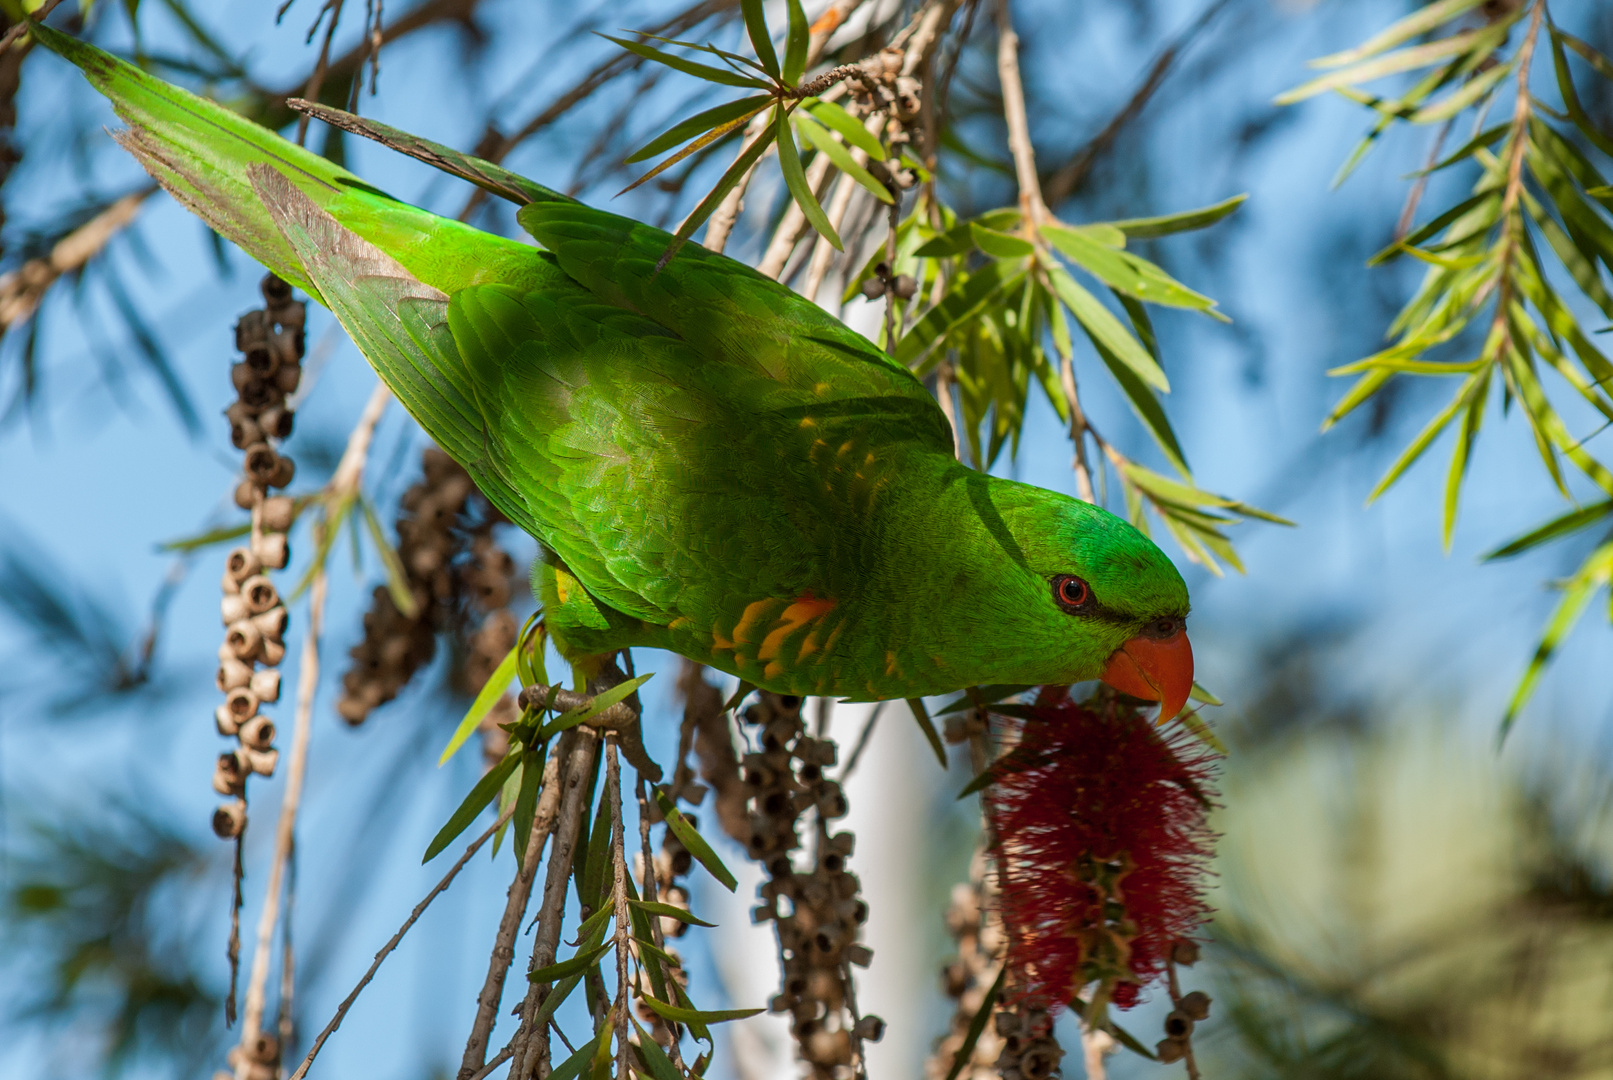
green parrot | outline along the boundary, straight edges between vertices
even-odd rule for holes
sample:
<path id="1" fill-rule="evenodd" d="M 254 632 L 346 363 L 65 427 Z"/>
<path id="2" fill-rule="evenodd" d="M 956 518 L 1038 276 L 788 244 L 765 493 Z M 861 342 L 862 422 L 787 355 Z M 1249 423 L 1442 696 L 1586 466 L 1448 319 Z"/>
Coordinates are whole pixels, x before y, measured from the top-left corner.
<path id="1" fill-rule="evenodd" d="M 592 208 L 486 162 L 395 132 L 418 156 L 523 205 L 517 220 L 541 247 L 499 237 L 403 203 L 276 134 L 75 39 L 34 25 L 35 40 L 78 65 L 130 126 L 116 137 L 173 196 L 275 273 L 330 309 L 400 402 L 505 515 L 540 543 L 533 584 L 555 645 L 579 670 L 632 646 L 668 649 L 777 693 L 867 700 L 931 696 L 983 684 L 1064 684 L 1101 677 L 1124 692 L 1162 703 L 1161 720 L 1179 712 L 1194 682 L 1186 585 L 1168 558 L 1132 525 L 1086 502 L 973 470 L 956 461 L 951 426 L 913 373 L 811 302 L 742 264 L 689 243 L 659 269 L 672 237 L 660 230 Z"/>

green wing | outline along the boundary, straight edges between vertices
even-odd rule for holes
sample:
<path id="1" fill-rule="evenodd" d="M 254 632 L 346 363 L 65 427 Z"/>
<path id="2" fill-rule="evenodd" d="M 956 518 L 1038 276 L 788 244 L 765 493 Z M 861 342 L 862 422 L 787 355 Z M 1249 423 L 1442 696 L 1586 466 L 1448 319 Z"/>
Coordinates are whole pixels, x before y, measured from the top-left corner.
<path id="1" fill-rule="evenodd" d="M 519 219 L 549 252 L 478 231 L 400 202 L 326 161 L 223 109 L 80 42 L 38 26 L 39 41 L 78 64 L 131 125 L 122 141 L 171 192 L 259 260 L 330 308 L 401 402 L 510 518 L 558 554 L 597 600 L 656 627 L 687 620 L 700 630 L 733 625 L 756 598 L 844 597 L 879 537 L 869 532 L 867 511 L 910 450 L 951 456 L 951 434 L 943 414 L 913 375 L 816 306 L 732 260 L 687 244 L 659 274 L 654 267 L 672 240 L 667 233 L 577 203 L 502 170 L 418 139 L 413 152 L 513 199 L 532 198 Z"/>

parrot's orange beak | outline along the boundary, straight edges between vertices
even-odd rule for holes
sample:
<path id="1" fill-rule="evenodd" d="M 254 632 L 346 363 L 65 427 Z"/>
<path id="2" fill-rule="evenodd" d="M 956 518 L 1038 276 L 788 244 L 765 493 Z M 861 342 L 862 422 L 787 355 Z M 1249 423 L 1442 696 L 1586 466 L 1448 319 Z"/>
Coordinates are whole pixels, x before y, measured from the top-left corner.
<path id="1" fill-rule="evenodd" d="M 1128 640 L 1109 657 L 1102 680 L 1122 693 L 1147 700 L 1160 700 L 1162 707 L 1157 722 L 1162 723 L 1176 716 L 1187 702 L 1194 683 L 1194 665 L 1191 645 L 1184 629 L 1178 629 L 1173 635 L 1163 638 L 1139 635 Z"/>

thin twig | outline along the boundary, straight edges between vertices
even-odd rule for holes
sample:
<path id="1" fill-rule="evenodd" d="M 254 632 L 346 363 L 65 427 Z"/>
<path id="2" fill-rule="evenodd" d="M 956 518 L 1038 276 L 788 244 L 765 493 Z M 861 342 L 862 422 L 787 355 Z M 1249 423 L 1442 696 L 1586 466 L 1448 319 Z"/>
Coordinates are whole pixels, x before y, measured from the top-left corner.
<path id="1" fill-rule="evenodd" d="M 244 901 L 243 885 L 244 881 L 243 830 L 235 836 L 233 866 L 233 881 L 230 926 L 226 952 L 229 971 L 229 986 L 224 1006 L 227 1027 L 232 1027 L 237 1019 L 236 1007 L 240 964 L 240 914 Z"/>
<path id="2" fill-rule="evenodd" d="M 586 813 L 599 737 L 592 729 L 581 727 L 563 733 L 558 751 L 563 759 L 561 808 L 557 820 L 532 955 L 531 971 L 554 964 L 560 936 L 568 881 L 574 857 L 581 815 Z M 512 1044 L 516 1064 L 512 1067 L 509 1080 L 523 1080 L 536 1074 L 539 1064 L 547 1061 L 548 1053 L 547 1024 L 540 1030 L 533 1030 L 536 1014 L 551 987 L 547 984 L 531 983 L 520 1010 L 522 1022 Z"/>
<path id="3" fill-rule="evenodd" d="M 331 16 L 316 64 L 302 93 L 302 97 L 311 101 L 317 101 L 329 67 L 330 47 L 346 0 L 327 0 L 326 8 L 321 10 L 321 17 L 325 10 L 330 10 Z M 296 141 L 299 146 L 305 143 L 309 122 L 307 114 L 299 116 Z M 319 25 L 316 19 L 315 29 Z M 354 79 L 362 78 L 359 74 Z"/>
<path id="4" fill-rule="evenodd" d="M 457 875 L 483 845 L 513 816 L 514 808 L 513 803 L 490 827 L 468 846 L 464 853 L 437 884 L 414 909 L 399 929 L 375 956 L 371 965 L 350 994 L 342 1002 L 333 1018 L 319 1034 L 298 1069 L 291 1075 L 290 1080 L 302 1080 L 327 1039 L 340 1025 L 351 1006 L 373 978 L 382 963 L 398 945 L 404 936 L 438 895 L 447 889 Z"/>
<path id="5" fill-rule="evenodd" d="M 1018 60 L 1018 36 L 1013 29 L 1008 0 L 998 0 L 997 17 L 999 36 L 997 63 L 1003 98 L 1003 110 L 1008 129 L 1008 139 L 1014 162 L 1019 191 L 1019 200 L 1026 231 L 1032 234 L 1050 216 L 1043 201 L 1028 124 L 1028 116 Z"/>
<path id="6" fill-rule="evenodd" d="M 483 1080 L 512 1056 L 513 1051 L 512 1046 L 508 1045 L 501 1050 L 484 1066 L 473 1075 L 469 1080 Z"/>
<path id="7" fill-rule="evenodd" d="M 757 265 L 758 272 L 775 279 L 779 278 L 797 244 L 808 228 L 805 215 L 798 203 L 791 199 L 762 258 Z M 827 155 L 819 154 L 808 167 L 805 174 L 808 186 L 815 194 L 820 189 L 832 164 Z"/>
<path id="8" fill-rule="evenodd" d="M 1215 0 L 1156 56 L 1142 82 L 1127 101 L 1098 133 L 1083 146 L 1069 163 L 1059 168 L 1049 177 L 1044 189 L 1046 201 L 1055 207 L 1081 186 L 1099 159 L 1111 149 L 1124 129 L 1138 116 L 1157 91 L 1186 47 L 1228 6 L 1229 0 Z"/>
<path id="9" fill-rule="evenodd" d="M 244 1003 L 240 1048 L 235 1067 L 236 1080 L 247 1080 L 253 1060 L 249 1051 L 256 1045 L 262 1029 L 272 936 L 280 914 L 281 880 L 291 855 L 306 770 L 313 705 L 319 678 L 319 642 L 328 586 L 323 565 L 315 569 L 310 599 L 308 624 L 299 667 L 298 693 L 286 785 L 276 831 L 275 848 L 267 878 L 264 903 L 257 930 L 256 948 Z M 327 489 L 328 494 L 345 495 L 357 492 L 376 427 L 391 396 L 383 384 L 378 384 L 349 437 L 347 446 Z M 324 524 L 316 526 L 315 548 L 323 547 L 318 538 Z"/>
<path id="10" fill-rule="evenodd" d="M 295 1017 L 294 1013 L 296 968 L 293 941 L 293 921 L 297 882 L 297 865 L 295 837 L 287 854 L 285 908 L 281 932 L 281 970 L 278 1029 L 279 1047 L 282 1058 L 292 1047 L 295 1034 Z"/>
<path id="11" fill-rule="evenodd" d="M 887 702 L 881 700 L 871 709 L 852 751 L 843 768 L 838 780 L 842 787 L 846 784 L 859 762 L 869 743 L 876 724 Z"/>
<path id="12" fill-rule="evenodd" d="M 557 751 L 546 760 L 529 840 L 517 873 L 508 890 L 507 901 L 490 958 L 488 972 L 477 1000 L 477 1012 L 458 1074 L 459 1080 L 467 1080 L 481 1070 L 502 998 L 507 974 L 514 957 L 514 943 L 530 899 L 531 890 L 544 848 L 559 812 L 561 756 Z"/>
<path id="13" fill-rule="evenodd" d="M 256 1046 L 262 1029 L 273 934 L 279 918 L 282 877 L 289 861 L 306 770 L 313 703 L 319 679 L 319 642 L 327 593 L 327 579 L 322 565 L 315 571 L 310 598 L 308 620 L 299 667 L 298 692 L 286 784 L 276 832 L 275 851 L 268 872 L 265 901 L 259 919 L 255 951 L 244 1003 L 240 1047 L 235 1066 L 236 1080 L 249 1080 L 254 1062 L 249 1051 Z M 318 547 L 323 526 L 316 526 L 314 543 Z"/>
<path id="14" fill-rule="evenodd" d="M 829 270 L 835 250 L 826 237 L 818 236 L 801 294 L 807 298 L 814 300 Z M 853 199 L 859 195 L 871 199 L 861 185 L 848 175 L 842 174 L 836 182 L 836 188 L 827 212 L 831 226 L 838 232 L 852 204 Z M 855 151 L 854 156 L 863 152 Z"/>
<path id="15" fill-rule="evenodd" d="M 627 876 L 619 758 L 615 732 L 606 735 L 606 764 L 608 795 L 611 815 L 612 900 L 614 910 L 616 959 L 618 987 L 616 1005 L 617 1070 L 618 1080 L 630 1080 L 628 1061 L 629 1001 L 629 932 L 631 913 L 628 907 L 626 886 Z"/>
<path id="16" fill-rule="evenodd" d="M 1408 195 L 1394 233 L 1395 240 L 1399 242 L 1409 233 L 1421 200 L 1424 194 L 1431 175 L 1429 171 L 1439 160 L 1445 142 L 1455 121 L 1453 117 L 1442 125 L 1433 141 L 1424 167 Z"/>
<path id="17" fill-rule="evenodd" d="M 724 198 L 708 220 L 702 246 L 714 252 L 723 251 L 742 206 L 745 194 L 759 164 L 760 158 L 740 179 Z M 817 62 L 834 31 L 861 5 L 862 0 L 835 0 L 814 24 L 808 47 L 806 66 L 808 70 Z M 765 130 L 768 115 L 765 111 L 749 123 L 742 146 L 736 155 L 736 160 L 745 153 L 751 141 Z M 787 259 L 788 252 L 779 264 L 781 269 Z"/>
<path id="18" fill-rule="evenodd" d="M 33 315 L 49 288 L 64 275 L 80 270 L 104 250 L 110 240 L 135 220 L 142 205 L 159 187 L 149 184 L 116 200 L 89 220 L 61 238 L 47 255 L 28 260 L 16 269 L 0 275 L 0 335 Z"/>
<path id="19" fill-rule="evenodd" d="M 636 793 L 639 810 L 639 828 L 644 866 L 641 887 L 643 898 L 650 903 L 659 902 L 659 886 L 650 842 L 651 814 L 646 781 L 641 775 L 636 781 Z M 667 1021 L 666 1025 L 671 1034 L 668 1050 L 671 1060 L 681 1074 L 684 1070 L 679 1043 L 679 1029 L 674 1022 Z M 661 949 L 665 949 L 665 937 L 660 916 L 651 915 L 648 919 L 654 944 Z M 673 967 L 657 955 L 651 958 L 651 962 L 659 965 L 668 984 L 676 977 Z"/>
<path id="20" fill-rule="evenodd" d="M 63 0 L 48 0 L 41 9 L 28 15 L 26 19 L 20 21 L 11 27 L 0 40 L 0 52 L 9 49 L 28 28 L 30 20 L 42 23 Z"/>
<path id="21" fill-rule="evenodd" d="M 1522 175 L 1528 143 L 1528 125 L 1532 115 L 1529 79 L 1533 53 L 1545 11 L 1545 0 L 1536 0 L 1529 27 L 1517 54 L 1516 65 L 1517 90 L 1508 148 L 1507 181 L 1499 217 L 1503 231 L 1501 249 L 1496 260 L 1496 274 L 1491 278 L 1498 293 L 1489 339 L 1499 341 L 1504 337 L 1511 346 L 1509 314 L 1512 289 L 1512 263 L 1517 251 L 1522 224 L 1513 225 L 1512 216 L 1522 195 L 1523 186 Z M 1474 300 L 1474 305 L 1482 301 L 1482 295 Z"/>

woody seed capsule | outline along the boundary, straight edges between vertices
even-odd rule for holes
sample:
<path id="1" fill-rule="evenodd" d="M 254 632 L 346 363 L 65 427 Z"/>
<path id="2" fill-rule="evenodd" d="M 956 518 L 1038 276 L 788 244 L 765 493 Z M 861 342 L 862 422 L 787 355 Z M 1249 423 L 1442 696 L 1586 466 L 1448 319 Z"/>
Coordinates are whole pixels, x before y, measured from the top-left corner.
<path id="1" fill-rule="evenodd" d="M 231 802 L 219 805 L 214 811 L 211 824 L 214 832 L 221 839 L 232 839 L 242 833 L 246 823 L 246 809 L 244 801 L 237 799 Z"/>

